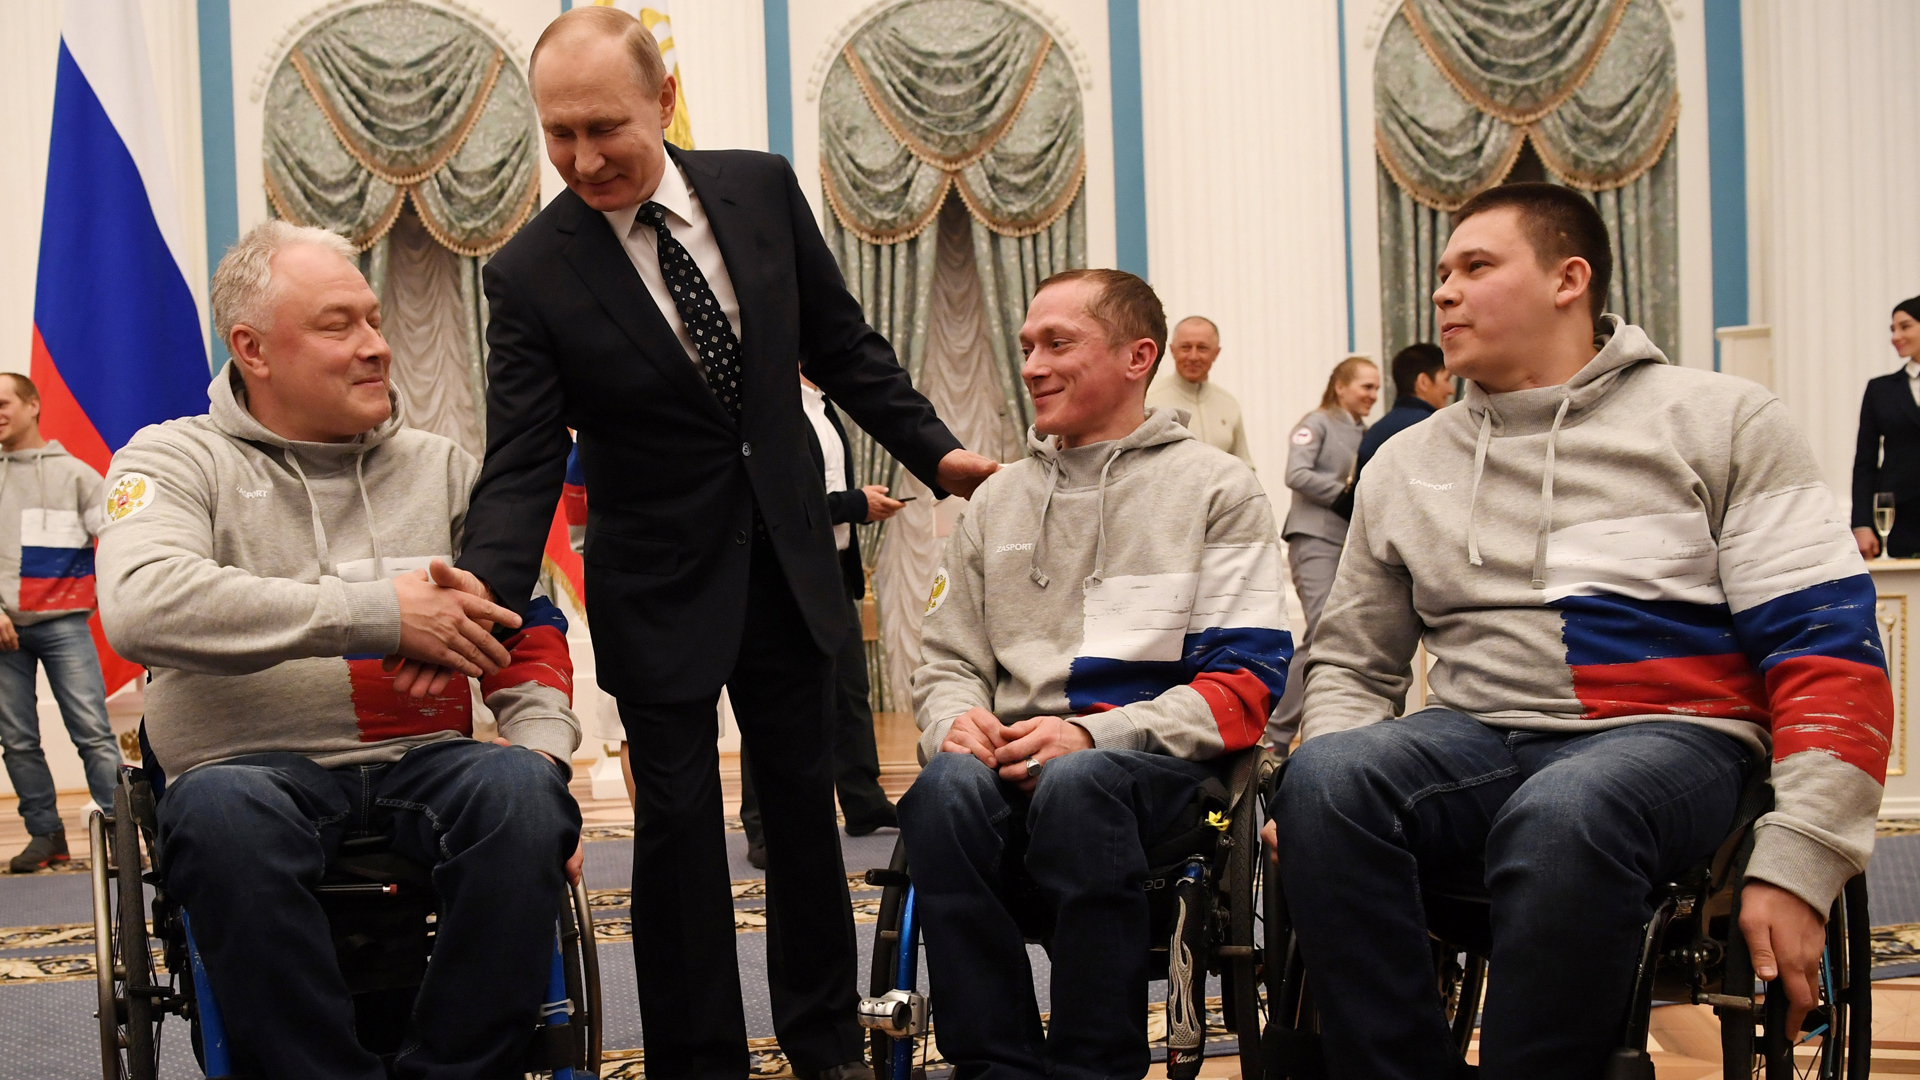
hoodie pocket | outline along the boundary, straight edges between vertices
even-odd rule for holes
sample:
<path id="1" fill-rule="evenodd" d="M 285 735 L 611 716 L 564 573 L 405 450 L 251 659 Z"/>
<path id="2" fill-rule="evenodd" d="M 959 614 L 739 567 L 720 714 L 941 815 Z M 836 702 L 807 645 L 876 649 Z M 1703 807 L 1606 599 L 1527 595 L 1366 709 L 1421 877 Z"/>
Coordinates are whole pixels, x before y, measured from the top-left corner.
<path id="1" fill-rule="evenodd" d="M 642 575 L 667 576 L 678 570 L 679 547 L 670 541 L 597 530 L 588 534 L 584 561 L 598 569 Z"/>

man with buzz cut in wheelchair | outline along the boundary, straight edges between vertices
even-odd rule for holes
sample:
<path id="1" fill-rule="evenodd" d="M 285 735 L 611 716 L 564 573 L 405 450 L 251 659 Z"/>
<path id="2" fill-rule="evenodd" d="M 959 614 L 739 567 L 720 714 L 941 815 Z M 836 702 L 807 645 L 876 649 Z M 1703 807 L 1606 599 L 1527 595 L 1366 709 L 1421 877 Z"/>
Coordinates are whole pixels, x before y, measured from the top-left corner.
<path id="1" fill-rule="evenodd" d="M 1148 843 L 1179 825 L 1225 754 L 1255 746 L 1283 689 L 1291 648 L 1280 582 L 1278 536 L 1268 500 L 1251 468 L 1191 435 L 1180 412 L 1145 407 L 1145 394 L 1167 341 L 1163 306 L 1145 281 L 1117 270 L 1079 270 L 1042 281 L 1022 327 L 1023 377 L 1035 407 L 1028 456 L 983 483 L 951 535 L 927 608 L 914 696 L 924 770 L 899 803 L 900 825 L 923 931 L 939 1047 L 960 1078 L 1141 1077 L 1147 1071 Z M 1052 968 L 1051 1019 L 1043 1039 L 1015 892 L 1035 899 L 1047 927 Z"/>
<path id="2" fill-rule="evenodd" d="M 98 555 L 100 610 L 113 647 L 151 670 L 145 698 L 149 769 L 167 777 L 158 805 L 158 846 L 169 892 L 183 903 L 232 1044 L 237 1075 L 382 1080 L 383 1061 L 356 1042 L 353 1008 L 315 888 L 345 838 L 389 834 L 393 852 L 429 868 L 439 901 L 433 952 L 392 1076 L 494 1078 L 516 1076 L 537 1023 L 555 948 L 555 909 L 578 865 L 579 810 L 566 788 L 579 725 L 570 707 L 571 670 L 558 611 L 536 604 L 524 622 L 450 565 L 478 464 L 449 439 L 405 426 L 375 297 L 340 236 L 270 220 L 236 242 L 215 270 L 211 300 L 217 332 L 233 358 L 211 382 L 209 413 L 142 429 L 114 458 Z M 477 678 L 505 746 L 474 741 L 469 677 Z M 448 671 L 410 694 L 395 693 L 393 671 L 403 658 Z M 492 626 L 517 629 L 497 641 Z"/>
<path id="3" fill-rule="evenodd" d="M 1585 195 L 1559 185 L 1518 184 L 1492 188 L 1456 211 L 1433 295 L 1447 369 L 1468 382 L 1463 400 L 1386 443 L 1362 476 L 1345 553 L 1307 665 L 1303 743 L 1286 764 L 1272 803 L 1279 873 L 1318 1019 L 1327 1074 L 1376 1080 L 1445 1077 L 1460 1067 L 1461 1045 L 1444 1020 L 1427 917 L 1457 899 L 1490 906 L 1491 942 L 1478 1071 L 1495 1080 L 1654 1074 L 1642 1048 L 1622 1045 L 1656 893 L 1708 859 L 1741 824 L 1743 788 L 1771 761 L 1773 809 L 1755 822 L 1736 911 L 1753 972 L 1789 1001 L 1781 1036 L 1792 1044 L 1818 997 L 1827 912 L 1870 856 L 1891 731 L 1892 699 L 1876 618 L 1875 590 L 1809 447 L 1778 398 L 1752 382 L 1672 365 L 1643 330 L 1603 311 L 1612 263 L 1606 224 Z M 1399 719 L 1421 642 L 1431 657 L 1429 707 Z M 1751 988 L 1731 981 L 1717 1006 L 1751 1038 Z M 1848 1037 L 1827 1014 L 1825 1038 Z"/>

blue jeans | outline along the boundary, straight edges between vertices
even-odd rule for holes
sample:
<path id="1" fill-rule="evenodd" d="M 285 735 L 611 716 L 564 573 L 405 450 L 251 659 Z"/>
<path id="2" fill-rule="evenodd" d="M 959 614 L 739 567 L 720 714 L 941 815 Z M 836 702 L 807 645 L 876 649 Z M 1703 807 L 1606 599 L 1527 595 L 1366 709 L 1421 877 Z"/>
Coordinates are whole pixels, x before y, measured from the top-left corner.
<path id="1" fill-rule="evenodd" d="M 1279 825 L 1279 872 L 1321 1020 L 1327 1066 L 1332 1076 L 1408 1080 L 1449 1076 L 1459 1060 L 1444 1022 L 1428 940 L 1422 891 L 1491 894 L 1493 939 L 1482 1027 L 1480 1075 L 1489 1078 L 1595 1078 L 1621 1038 L 1652 890 L 1711 854 L 1730 832 L 1751 750 L 1730 736 L 1684 722 L 1649 722 L 1586 735 L 1498 729 L 1446 709 L 1430 709 L 1405 718 L 1322 736 L 1304 744 L 1287 764 L 1272 812 Z"/>
<path id="2" fill-rule="evenodd" d="M 335 1080 L 386 1080 L 384 1066 L 355 1040 L 352 1004 L 338 964 L 326 917 L 314 892 L 331 854 L 348 835 L 390 833 L 396 853 L 430 867 L 440 903 L 431 961 L 393 1077 L 444 1080 L 500 1080 L 521 1075 L 521 1058 L 538 1022 L 555 943 L 555 920 L 564 892 L 563 866 L 577 843 L 581 820 L 561 767 L 532 751 L 461 740 L 421 745 L 392 764 L 326 769 L 300 754 L 256 754 L 193 769 L 171 781 L 159 802 L 160 846 L 167 885 L 188 913 L 243 1076 L 322 1076 Z"/>
<path id="3" fill-rule="evenodd" d="M 0 653 L 0 741 L 6 770 L 30 835 L 47 836 L 62 829 L 53 779 L 40 744 L 36 689 L 36 663 L 43 664 L 70 737 L 80 755 L 93 799 L 104 809 L 110 810 L 121 756 L 110 727 L 103 678 L 85 613 L 77 613 L 29 625 L 17 625 L 19 649 Z"/>
<path id="4" fill-rule="evenodd" d="M 1149 912 L 1145 893 L 1146 841 L 1166 833 L 1190 806 L 1213 767 L 1153 753 L 1090 749 L 1050 760 L 1031 799 L 967 753 L 938 753 L 899 802 L 900 826 L 914 882 L 931 984 L 934 1020 L 943 1056 L 956 1065 L 956 1080 L 1105 1080 L 1144 1076 L 1150 1064 L 1146 1030 Z M 1008 897 L 1037 886 L 1039 915 L 1051 922 L 1052 1014 L 1043 1037 L 1022 930 Z"/>

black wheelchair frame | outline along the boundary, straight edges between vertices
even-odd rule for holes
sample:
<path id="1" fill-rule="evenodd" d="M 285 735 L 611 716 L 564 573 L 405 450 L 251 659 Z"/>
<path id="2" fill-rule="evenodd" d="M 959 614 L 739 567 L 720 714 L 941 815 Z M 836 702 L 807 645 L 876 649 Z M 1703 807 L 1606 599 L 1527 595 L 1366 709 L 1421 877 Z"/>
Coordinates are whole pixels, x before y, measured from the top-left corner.
<path id="1" fill-rule="evenodd" d="M 95 811 L 89 822 L 102 1074 L 105 1080 L 156 1080 L 162 1027 L 169 1015 L 185 1020 L 196 1059 L 210 1080 L 231 1075 L 224 1024 L 199 958 L 187 914 L 165 889 L 163 853 L 157 843 L 157 798 L 142 769 L 123 767 L 110 814 Z M 355 1001 L 358 1034 L 367 1049 L 390 1059 L 399 1047 L 413 999 L 429 962 L 437 902 L 428 870 L 389 851 L 388 837 L 348 837 L 316 890 L 328 915 L 337 955 Z M 586 890 L 576 883 L 558 907 L 555 961 L 539 1026 L 528 1054 L 527 1071 L 560 1080 L 597 1075 L 602 1060 L 602 1010 L 599 966 Z"/>
<path id="2" fill-rule="evenodd" d="M 1225 1028 L 1236 1033 L 1243 1077 L 1262 1078 L 1269 980 L 1278 971 L 1267 966 L 1265 943 L 1278 900 L 1277 891 L 1266 888 L 1260 833 L 1278 759 L 1257 746 L 1232 756 L 1221 790 L 1204 795 L 1179 832 L 1148 847 L 1149 872 L 1143 884 L 1150 897 L 1152 972 L 1188 970 L 1188 984 L 1169 978 L 1168 1075 L 1175 1080 L 1196 1076 L 1205 1050 L 1206 975 L 1220 974 Z M 867 871 L 868 884 L 883 887 L 870 972 L 870 995 L 860 1003 L 860 1023 L 869 1029 L 871 1063 L 879 1080 L 924 1080 L 924 1064 L 914 1064 L 928 1030 L 930 993 L 916 988 L 919 937 L 911 876 L 904 844 L 896 844 L 888 869 Z M 1035 894 L 1006 897 L 1030 943 L 1048 946 L 1050 936 Z"/>
<path id="3" fill-rule="evenodd" d="M 1798 1032 L 1786 1032 L 1787 996 L 1756 982 L 1746 943 L 1738 928 L 1740 892 L 1753 843 L 1752 825 L 1773 803 L 1765 767 L 1750 774 L 1731 835 L 1712 856 L 1654 892 L 1654 914 L 1645 926 L 1627 1020 L 1604 1075 L 1607 1080 L 1653 1080 L 1656 1070 L 1646 1049 L 1654 1003 L 1709 1004 L 1720 1021 L 1724 1080 L 1867 1080 L 1871 1065 L 1871 926 L 1864 874 L 1849 880 L 1829 915 L 1818 1003 Z M 1426 903 L 1438 993 L 1463 1060 L 1476 1030 L 1491 945 L 1490 904 L 1484 895 L 1431 895 Z M 1277 903 L 1268 926 L 1287 945 L 1278 964 L 1272 1019 L 1266 1036 L 1271 1079 L 1320 1080 L 1328 1075 L 1318 1041 L 1318 1019 L 1298 942 L 1288 926 L 1284 903 Z"/>

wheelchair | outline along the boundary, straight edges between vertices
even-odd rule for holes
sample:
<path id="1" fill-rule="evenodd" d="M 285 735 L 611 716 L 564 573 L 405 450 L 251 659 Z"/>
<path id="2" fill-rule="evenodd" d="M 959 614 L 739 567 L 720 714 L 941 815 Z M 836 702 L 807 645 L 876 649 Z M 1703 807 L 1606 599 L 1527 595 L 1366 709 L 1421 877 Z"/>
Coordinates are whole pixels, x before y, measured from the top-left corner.
<path id="1" fill-rule="evenodd" d="M 1765 765 L 1749 774 L 1732 833 L 1710 857 L 1654 891 L 1654 914 L 1645 926 L 1627 1020 L 1603 1075 L 1608 1080 L 1654 1080 L 1655 1068 L 1647 1049 L 1652 1006 L 1657 1002 L 1711 1005 L 1720 1022 L 1724 1080 L 1866 1080 L 1871 1066 L 1871 930 L 1865 875 L 1851 878 L 1829 914 L 1817 1003 L 1797 1033 L 1786 1030 L 1788 1000 L 1756 981 L 1746 943 L 1738 928 L 1740 893 L 1753 844 L 1752 824 L 1772 807 L 1772 793 Z M 1463 1061 L 1476 1030 L 1492 939 L 1488 896 L 1431 894 L 1425 900 L 1439 996 Z M 1285 954 L 1277 960 L 1272 1022 L 1266 1032 L 1270 1079 L 1321 1080 L 1328 1075 L 1319 1047 L 1317 1014 L 1297 941 L 1288 926 L 1284 903 L 1277 903 L 1268 925 Z"/>
<path id="2" fill-rule="evenodd" d="M 1257 746 L 1228 757 L 1224 781 L 1211 781 L 1171 833 L 1147 845 L 1149 871 L 1144 881 L 1150 912 L 1150 978 L 1168 977 L 1168 1075 L 1175 1080 L 1197 1076 L 1205 1052 L 1207 975 L 1220 975 L 1224 1029 L 1235 1034 L 1244 1077 L 1262 1078 L 1262 1033 L 1267 1021 L 1270 973 L 1264 947 L 1279 899 L 1276 890 L 1265 888 L 1260 832 L 1279 759 Z M 896 843 L 888 869 L 867 871 L 867 884 L 882 887 L 870 972 L 870 995 L 859 1003 L 859 1021 L 870 1033 L 870 1063 L 878 1080 L 924 1080 L 925 1064 L 920 1059 L 929 1031 L 929 991 L 917 987 L 919 940 L 914 889 L 903 843 Z M 1042 896 L 1035 890 L 1005 897 L 1029 943 L 1049 945 L 1050 933 Z"/>
<path id="3" fill-rule="evenodd" d="M 194 940 L 190 919 L 165 888 L 163 852 L 156 843 L 158 784 L 139 768 L 122 767 L 110 814 L 97 811 L 89 819 L 99 1022 L 104 1080 L 157 1080 L 163 1023 L 170 1014 L 185 1021 L 195 1058 L 209 1080 L 233 1075 L 223 1018 Z M 391 1064 L 431 955 L 437 900 L 428 869 L 391 852 L 388 836 L 349 836 L 334 857 L 317 889 L 355 1009 L 356 1031 L 363 1046 Z M 600 974 L 585 886 L 574 884 L 557 910 L 555 951 L 539 1025 L 525 1064 L 527 1073 L 566 1080 L 597 1075 L 602 1053 Z M 145 896 L 151 890 L 150 929 Z"/>

